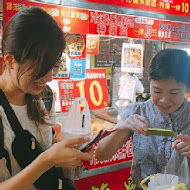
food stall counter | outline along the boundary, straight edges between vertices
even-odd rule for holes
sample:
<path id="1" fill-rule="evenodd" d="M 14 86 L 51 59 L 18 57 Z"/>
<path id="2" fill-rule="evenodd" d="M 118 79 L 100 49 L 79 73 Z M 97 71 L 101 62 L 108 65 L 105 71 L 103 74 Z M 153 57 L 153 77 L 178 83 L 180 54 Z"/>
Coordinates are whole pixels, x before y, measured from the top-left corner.
<path id="1" fill-rule="evenodd" d="M 110 190 L 123 189 L 127 189 L 127 187 L 131 185 L 130 174 L 130 169 L 133 156 L 132 146 L 132 142 L 130 138 L 122 147 L 121 147 L 111 159 L 102 161 L 97 160 L 94 155 L 88 166 L 84 168 L 84 170 L 81 179 L 75 181 L 78 190 L 96 190 L 109 188 Z M 111 108 L 105 108 L 91 111 L 91 122 L 93 131 L 93 135 L 94 135 L 101 130 L 111 130 L 116 125 L 117 121 L 118 110 Z M 63 123 L 64 118 L 67 114 L 59 114 L 58 120 Z M 97 143 L 95 149 L 95 151 L 97 147 Z"/>

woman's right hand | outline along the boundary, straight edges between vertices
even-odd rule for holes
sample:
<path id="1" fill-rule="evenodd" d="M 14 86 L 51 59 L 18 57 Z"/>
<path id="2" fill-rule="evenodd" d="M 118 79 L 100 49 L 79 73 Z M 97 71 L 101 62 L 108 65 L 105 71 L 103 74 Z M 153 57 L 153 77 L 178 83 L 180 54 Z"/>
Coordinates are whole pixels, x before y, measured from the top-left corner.
<path id="1" fill-rule="evenodd" d="M 76 145 L 82 144 L 89 141 L 91 139 L 87 137 L 78 137 L 76 138 L 72 138 L 63 140 L 60 142 L 54 144 L 51 148 L 44 152 L 46 155 L 46 159 L 48 159 L 48 163 L 50 164 L 50 167 L 55 166 L 60 166 L 60 167 L 72 170 L 73 169 L 82 163 L 82 160 L 91 160 L 93 156 L 94 149 L 92 148 L 90 151 L 86 152 L 82 152 L 74 148 L 75 144 Z"/>
<path id="2" fill-rule="evenodd" d="M 151 126 L 148 120 L 144 117 L 137 114 L 136 114 L 129 116 L 126 120 L 122 121 L 119 122 L 116 127 L 117 128 L 122 130 L 123 129 L 130 129 L 130 130 L 135 132 L 139 134 L 143 134 L 145 135 L 147 131 Z"/>

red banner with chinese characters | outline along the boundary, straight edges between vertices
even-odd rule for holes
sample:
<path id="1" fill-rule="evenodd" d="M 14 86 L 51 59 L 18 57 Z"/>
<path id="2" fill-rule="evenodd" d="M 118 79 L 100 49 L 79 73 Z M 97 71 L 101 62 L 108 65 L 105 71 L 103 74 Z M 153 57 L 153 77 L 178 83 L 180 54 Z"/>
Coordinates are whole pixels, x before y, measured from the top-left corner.
<path id="1" fill-rule="evenodd" d="M 120 0 L 86 0 L 86 1 L 90 2 L 106 4 L 111 5 L 121 6 L 123 7 L 137 9 L 148 11 L 163 13 L 168 14 L 183 16 L 190 16 L 190 0 L 124 0 L 126 1 Z"/>
<path id="2" fill-rule="evenodd" d="M 61 107 L 62 112 L 67 112 L 69 111 L 74 99 L 77 97 L 86 97 L 90 109 L 97 109 L 101 108 L 108 107 L 109 100 L 108 96 L 108 92 L 106 74 L 106 70 L 104 69 L 86 69 L 86 79 L 82 81 L 68 81 L 70 80 L 64 81 L 59 81 L 59 91 L 60 95 Z"/>
<path id="3" fill-rule="evenodd" d="M 115 164 L 122 163 L 122 162 L 131 161 L 133 157 L 133 152 L 132 141 L 131 139 L 127 141 L 116 153 L 111 159 L 102 161 L 98 161 L 95 157 L 95 155 L 94 155 L 92 160 L 90 162 L 90 166 L 89 164 L 88 169 L 92 169 L 108 166 Z M 96 151 L 97 145 L 96 143 L 95 149 Z"/>
<path id="4" fill-rule="evenodd" d="M 26 9 L 31 6 L 37 6 L 42 8 L 54 18 L 65 33 L 69 32 L 71 33 L 75 33 L 88 34 L 89 30 L 89 12 L 88 10 L 73 8 L 68 7 L 64 7 L 60 5 L 45 4 L 41 3 L 33 2 L 26 0 L 5 0 L 3 1 L 4 5 L 4 13 L 3 11 L 4 17 L 4 27 L 13 15 L 14 16 L 17 12 L 21 10 Z"/>
<path id="5" fill-rule="evenodd" d="M 27 1 L 28 0 L 4 0 L 4 26 L 10 18 L 16 13 L 20 10 L 25 9 L 30 6 L 38 6 L 42 8 L 51 15 L 53 16 L 63 30 L 63 31 L 72 33 L 93 34 L 103 35 L 118 36 L 124 37 L 145 39 L 167 41 L 186 42 L 190 42 L 190 24 L 186 23 L 160 20 L 148 18 L 129 16 L 128 15 L 114 14 L 103 12 L 90 11 L 81 9 L 76 9 L 68 7 L 64 7 L 59 5 L 51 5 Z M 186 2 L 186 7 L 190 4 Z M 129 3 L 132 4 L 132 2 Z"/>
<path id="6" fill-rule="evenodd" d="M 89 30 L 89 11 L 84 9 L 80 9 L 67 7 L 60 6 L 61 12 L 60 18 L 59 18 L 61 21 L 63 26 L 63 30 L 65 33 L 70 32 L 68 33 L 73 33 L 88 34 Z"/>
<path id="7" fill-rule="evenodd" d="M 127 168 L 126 168 L 115 171 L 104 173 L 86 178 L 81 179 L 79 180 L 75 180 L 75 184 L 76 184 L 78 190 L 131 190 L 135 189 L 135 185 L 132 182 L 130 178 L 130 167 L 129 167 Z"/>
<path id="8" fill-rule="evenodd" d="M 72 105 L 75 98 L 80 96 L 78 91 L 76 90 L 77 88 L 77 83 L 81 82 L 79 81 L 72 81 L 66 80 L 68 81 L 59 81 L 59 90 L 61 106 L 61 111 L 63 112 L 67 112 L 71 109 L 70 108 Z"/>
<path id="9" fill-rule="evenodd" d="M 106 35 L 126 37 L 133 38 L 145 39 L 165 41 L 188 42 L 190 42 L 190 24 L 186 23 L 178 22 L 173 22 L 169 21 L 159 20 L 148 18 L 130 16 L 124 15 L 114 14 L 102 12 L 90 11 L 90 18 L 89 33 L 91 34 Z"/>
<path id="10" fill-rule="evenodd" d="M 95 169 L 100 168 L 98 169 L 108 166 L 121 163 L 125 164 L 126 163 L 126 168 L 115 171 L 109 172 L 104 173 L 90 177 L 74 181 L 78 190 L 104 190 L 108 189 L 113 190 L 122 190 L 134 189 L 134 185 L 130 179 L 129 180 L 130 174 L 130 168 L 131 164 L 127 162 L 132 161 L 133 155 L 132 140 L 130 139 L 121 147 L 111 159 L 103 161 L 99 161 L 95 158 L 95 154 L 92 160 L 87 168 L 89 169 L 87 170 Z M 97 143 L 95 146 L 95 151 L 97 147 Z M 86 183 L 86 180 L 88 180 L 88 183 Z M 127 167 L 128 164 L 129 167 Z"/>

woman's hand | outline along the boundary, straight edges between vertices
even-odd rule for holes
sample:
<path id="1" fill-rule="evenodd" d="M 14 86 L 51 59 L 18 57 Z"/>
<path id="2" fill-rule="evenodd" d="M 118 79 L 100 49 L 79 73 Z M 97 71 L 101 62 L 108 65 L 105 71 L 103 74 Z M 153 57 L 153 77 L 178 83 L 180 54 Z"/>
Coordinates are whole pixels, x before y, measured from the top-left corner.
<path id="1" fill-rule="evenodd" d="M 46 155 L 49 163 L 52 166 L 60 166 L 60 167 L 72 170 L 73 169 L 82 163 L 82 160 L 91 160 L 93 156 L 94 149 L 93 148 L 88 152 L 84 152 L 84 153 L 74 148 L 75 145 L 79 145 L 89 141 L 91 139 L 87 137 L 79 137 L 77 138 L 73 138 L 64 140 L 60 142 L 54 144 L 51 148 L 46 151 L 45 152 Z"/>
<path id="2" fill-rule="evenodd" d="M 128 117 L 125 121 L 120 121 L 115 128 L 122 129 L 120 130 L 125 129 L 130 129 L 130 130 L 135 132 L 139 134 L 143 134 L 145 135 L 148 129 L 149 127 L 150 129 L 150 124 L 148 120 L 144 117 L 137 114 L 133 115 L 132 115 Z"/>
<path id="3" fill-rule="evenodd" d="M 174 148 L 183 156 L 190 156 L 190 136 L 186 135 L 178 135 L 177 134 L 176 139 L 172 145 L 172 148 Z"/>

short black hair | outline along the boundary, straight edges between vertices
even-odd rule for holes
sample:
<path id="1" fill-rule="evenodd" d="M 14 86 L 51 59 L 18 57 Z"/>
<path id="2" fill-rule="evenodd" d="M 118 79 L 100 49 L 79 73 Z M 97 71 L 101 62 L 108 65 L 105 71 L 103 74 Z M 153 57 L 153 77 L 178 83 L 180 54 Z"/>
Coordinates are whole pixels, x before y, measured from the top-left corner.
<path id="1" fill-rule="evenodd" d="M 165 49 L 160 51 L 159 51 L 151 61 L 149 68 L 149 79 L 152 80 L 156 80 L 171 79 L 169 78 L 176 80 L 176 81 L 185 85 L 189 88 L 190 86 L 190 57 L 186 51 L 179 49 Z"/>

